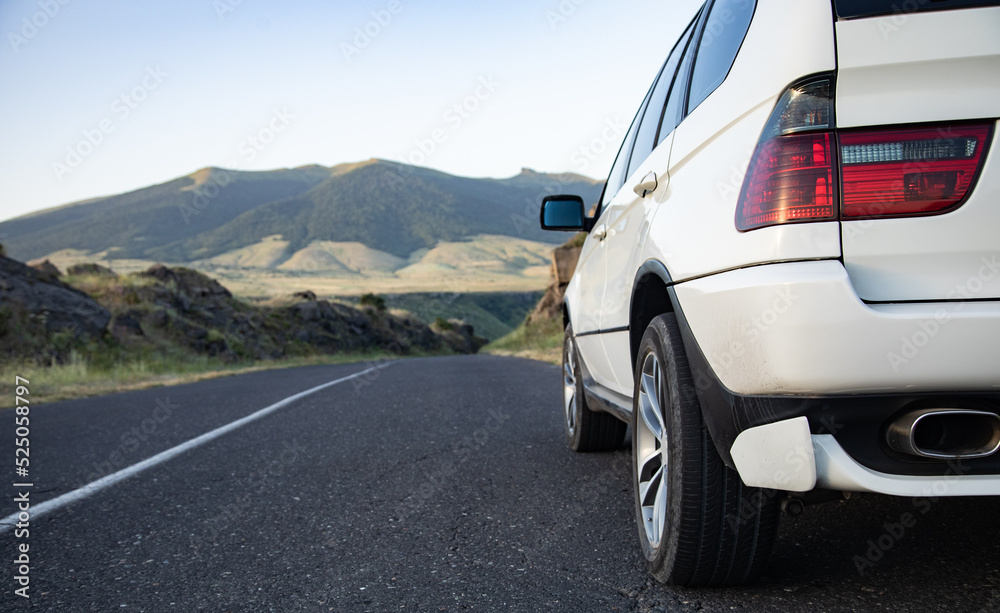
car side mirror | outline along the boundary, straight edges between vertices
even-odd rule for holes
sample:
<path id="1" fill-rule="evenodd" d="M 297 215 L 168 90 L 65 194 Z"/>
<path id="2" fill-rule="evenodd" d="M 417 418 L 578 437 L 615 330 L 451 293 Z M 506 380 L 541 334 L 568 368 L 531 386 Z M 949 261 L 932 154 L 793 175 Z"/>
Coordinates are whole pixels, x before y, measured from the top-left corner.
<path id="1" fill-rule="evenodd" d="M 567 231 L 581 231 L 586 230 L 588 221 L 585 214 L 585 206 L 581 197 L 572 195 L 554 195 L 543 198 L 540 213 L 540 222 L 542 230 Z"/>

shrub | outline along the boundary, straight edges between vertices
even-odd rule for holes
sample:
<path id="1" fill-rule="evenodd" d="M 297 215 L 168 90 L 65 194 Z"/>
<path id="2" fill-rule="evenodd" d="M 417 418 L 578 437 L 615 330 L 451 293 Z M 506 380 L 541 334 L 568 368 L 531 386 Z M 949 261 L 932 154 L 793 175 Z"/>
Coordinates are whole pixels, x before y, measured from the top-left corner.
<path id="1" fill-rule="evenodd" d="M 359 302 L 361 306 L 368 306 L 374 308 L 379 311 L 386 311 L 386 302 L 384 297 L 373 293 L 365 293 L 360 297 Z"/>

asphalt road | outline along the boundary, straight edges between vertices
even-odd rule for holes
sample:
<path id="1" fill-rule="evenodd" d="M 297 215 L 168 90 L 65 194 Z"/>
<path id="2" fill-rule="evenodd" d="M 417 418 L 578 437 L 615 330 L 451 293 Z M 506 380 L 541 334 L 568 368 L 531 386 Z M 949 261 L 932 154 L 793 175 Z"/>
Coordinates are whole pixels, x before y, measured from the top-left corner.
<path id="1" fill-rule="evenodd" d="M 404 360 L 364 377 L 323 390 L 63 508 L 31 520 L 30 537 L 19 540 L 11 530 L 0 535 L 2 611 L 463 611 L 1000 611 L 1000 502 L 992 499 L 913 500 L 871 496 L 807 508 L 804 516 L 784 521 L 776 553 L 762 584 L 738 589 L 688 590 L 663 587 L 648 579 L 639 560 L 628 477 L 629 451 L 583 455 L 566 450 L 562 438 L 559 371 L 556 367 L 519 359 L 480 356 Z M 31 504 L 51 499 L 314 386 L 363 370 L 362 364 L 266 372 L 187 385 L 32 407 Z M 16 545 L 30 543 L 30 600 L 14 595 Z M 0 411 L 0 458 L 13 458 L 13 411 Z M 12 467 L 0 508 L 0 517 L 15 511 Z M 902 532 L 892 526 L 908 513 L 913 516 Z M 879 561 L 857 567 L 868 553 Z"/>

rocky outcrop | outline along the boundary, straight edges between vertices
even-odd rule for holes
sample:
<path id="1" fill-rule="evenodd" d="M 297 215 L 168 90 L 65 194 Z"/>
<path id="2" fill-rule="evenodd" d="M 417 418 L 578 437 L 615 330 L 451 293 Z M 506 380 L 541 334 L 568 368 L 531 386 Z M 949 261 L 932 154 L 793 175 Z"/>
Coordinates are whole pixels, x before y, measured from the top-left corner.
<path id="1" fill-rule="evenodd" d="M 42 274 L 42 276 L 48 279 L 59 279 L 62 275 L 61 271 L 48 259 L 44 259 L 42 260 L 35 260 L 27 263 L 27 265 Z"/>
<path id="2" fill-rule="evenodd" d="M 448 348 L 457 353 L 466 354 L 472 354 L 476 353 L 489 342 L 485 339 L 475 335 L 473 326 L 459 321 L 450 321 L 451 326 L 444 329 L 438 329 L 432 326 L 435 332 L 441 336 Z"/>
<path id="3" fill-rule="evenodd" d="M 575 270 L 582 247 L 580 246 L 564 245 L 557 248 L 553 251 L 551 267 L 551 276 L 557 285 L 564 287 L 568 284 Z"/>
<path id="4" fill-rule="evenodd" d="M 550 276 L 551 282 L 545 293 L 534 310 L 528 317 L 528 324 L 540 320 L 561 318 L 562 314 L 563 300 L 566 288 L 575 270 L 582 247 L 575 243 L 579 241 L 572 241 L 553 250 Z"/>
<path id="5" fill-rule="evenodd" d="M 0 256 L 0 355 L 10 358 L 28 354 L 31 358 L 62 359 L 72 342 L 88 342 L 103 338 L 112 314 L 88 295 L 23 263 Z M 50 339 L 60 334 L 61 343 L 53 344 Z"/>
<path id="6" fill-rule="evenodd" d="M 77 343 L 101 339 L 118 347 L 181 346 L 193 352 L 232 361 L 324 353 L 328 354 L 380 350 L 396 354 L 441 352 L 474 353 L 487 342 L 474 334 L 473 327 L 457 322 L 442 331 L 406 315 L 397 315 L 373 308 L 357 308 L 317 298 L 312 291 L 299 292 L 289 300 L 270 305 L 254 305 L 235 298 L 229 290 L 215 280 L 194 270 L 156 265 L 146 271 L 124 277 L 97 265 L 77 265 L 68 270 L 74 281 L 91 292 L 92 296 L 16 261 L 0 257 L 0 353 L 15 357 L 25 334 L 13 334 L 17 329 L 38 341 L 24 346 L 26 353 L 17 357 L 39 360 L 62 359 L 50 351 L 54 333 L 69 331 Z"/>
<path id="7" fill-rule="evenodd" d="M 71 276 L 95 276 L 105 278 L 114 279 L 120 276 L 109 268 L 100 265 L 95 263 L 85 263 L 70 266 L 67 270 L 67 274 Z"/>
<path id="8" fill-rule="evenodd" d="M 193 299 L 232 298 L 231 292 L 215 280 L 197 271 L 182 267 L 170 268 L 158 263 L 144 272 L 139 273 L 140 277 L 155 279 L 165 286 L 172 286 L 178 294 L 185 295 Z"/>
<path id="9" fill-rule="evenodd" d="M 49 333 L 68 331 L 77 336 L 96 338 L 103 336 L 111 314 L 88 295 L 60 281 L 49 279 L 39 272 L 22 263 L 0 256 L 0 303 L 4 307 L 20 309 L 40 320 Z"/>

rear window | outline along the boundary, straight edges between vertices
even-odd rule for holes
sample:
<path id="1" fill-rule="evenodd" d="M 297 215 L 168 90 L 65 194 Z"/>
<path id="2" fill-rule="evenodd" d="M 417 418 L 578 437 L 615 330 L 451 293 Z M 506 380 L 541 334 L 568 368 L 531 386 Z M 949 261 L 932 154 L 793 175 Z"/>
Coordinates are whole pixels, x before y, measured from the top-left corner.
<path id="1" fill-rule="evenodd" d="M 833 0 L 838 17 L 843 19 L 892 14 L 902 14 L 925 11 L 930 11 L 974 7 L 1000 6 L 1000 0 Z"/>

